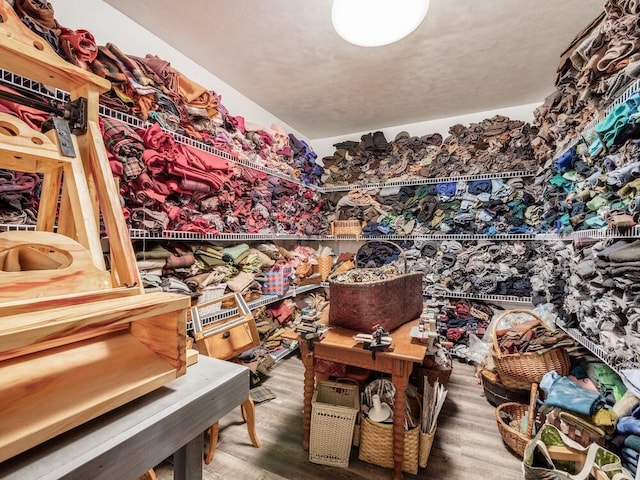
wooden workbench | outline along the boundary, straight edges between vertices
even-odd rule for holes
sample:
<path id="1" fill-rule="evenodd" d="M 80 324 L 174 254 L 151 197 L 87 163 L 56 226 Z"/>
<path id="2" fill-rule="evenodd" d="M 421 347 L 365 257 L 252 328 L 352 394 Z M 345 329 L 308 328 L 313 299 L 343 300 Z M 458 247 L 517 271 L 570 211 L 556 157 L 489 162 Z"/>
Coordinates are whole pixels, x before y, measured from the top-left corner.
<path id="1" fill-rule="evenodd" d="M 204 431 L 228 412 L 240 405 L 249 395 L 249 370 L 244 366 L 200 355 L 198 362 L 187 369 L 187 373 L 154 391 L 0 464 L 0 478 L 8 480 L 88 479 L 120 480 L 135 479 L 173 454 L 175 480 L 194 480 L 202 478 Z"/>

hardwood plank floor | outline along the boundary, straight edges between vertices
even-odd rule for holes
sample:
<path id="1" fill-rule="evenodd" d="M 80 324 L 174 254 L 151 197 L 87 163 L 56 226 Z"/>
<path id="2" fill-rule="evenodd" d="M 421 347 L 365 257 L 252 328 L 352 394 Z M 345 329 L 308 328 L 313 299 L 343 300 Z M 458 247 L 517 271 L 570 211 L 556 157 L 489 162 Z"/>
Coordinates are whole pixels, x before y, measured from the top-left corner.
<path id="1" fill-rule="evenodd" d="M 352 450 L 348 469 L 309 463 L 308 453 L 302 449 L 302 381 L 304 368 L 299 358 L 294 354 L 271 369 L 270 376 L 262 383 L 276 394 L 276 398 L 256 405 L 256 429 L 262 445 L 259 449 L 252 446 L 238 407 L 221 420 L 218 445 L 213 461 L 204 467 L 203 478 L 207 480 L 280 480 L 284 479 L 307 480 L 390 480 L 391 470 L 359 461 L 357 447 Z M 448 385 L 449 393 L 439 419 L 439 424 L 427 467 L 419 470 L 417 475 L 404 474 L 406 480 L 418 479 L 477 480 L 514 480 L 522 478 L 520 459 L 507 450 L 498 431 L 494 415 L 495 409 L 485 399 L 482 387 L 474 375 L 475 367 L 454 361 L 454 368 Z M 155 469 L 159 480 L 172 480 L 171 464 L 167 461 Z"/>

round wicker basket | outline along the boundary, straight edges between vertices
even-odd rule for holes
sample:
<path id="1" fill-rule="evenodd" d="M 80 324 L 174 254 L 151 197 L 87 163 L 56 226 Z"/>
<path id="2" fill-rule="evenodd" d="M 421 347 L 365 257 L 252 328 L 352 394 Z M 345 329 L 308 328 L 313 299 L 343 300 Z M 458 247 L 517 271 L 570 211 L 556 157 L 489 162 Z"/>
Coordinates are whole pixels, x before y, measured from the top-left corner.
<path id="1" fill-rule="evenodd" d="M 562 348 L 553 348 L 541 354 L 534 352 L 507 354 L 502 353 L 499 344 L 497 333 L 500 329 L 500 324 L 510 315 L 516 314 L 520 316 L 529 317 L 528 320 L 536 320 L 543 322 L 536 314 L 529 310 L 519 309 L 514 309 L 503 312 L 496 320 L 493 335 L 492 355 L 502 383 L 509 389 L 518 390 L 528 390 L 533 383 L 539 383 L 544 375 L 553 369 L 560 375 L 568 375 L 570 368 L 570 360 L 566 351 Z"/>
<path id="2" fill-rule="evenodd" d="M 524 404 L 512 402 L 503 403 L 496 408 L 495 413 L 499 432 L 502 437 L 505 444 L 516 454 L 521 458 L 523 458 L 526 445 L 532 437 L 533 426 L 535 422 L 535 406 L 537 395 L 537 384 L 533 383 L 531 387 L 531 399 L 529 404 Z M 508 424 L 502 419 L 501 412 L 509 414 L 516 423 L 520 424 L 527 415 L 527 427 L 524 433 Z"/>

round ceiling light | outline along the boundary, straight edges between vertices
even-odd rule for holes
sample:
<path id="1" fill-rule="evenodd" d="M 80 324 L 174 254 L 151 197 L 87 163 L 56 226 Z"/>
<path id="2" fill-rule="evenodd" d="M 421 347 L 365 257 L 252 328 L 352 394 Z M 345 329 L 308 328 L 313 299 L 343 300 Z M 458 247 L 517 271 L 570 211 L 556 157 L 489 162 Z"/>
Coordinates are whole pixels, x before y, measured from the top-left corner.
<path id="1" fill-rule="evenodd" d="M 387 45 L 397 41 L 409 35 L 419 26 L 426 16 L 429 6 L 429 0 L 334 0 L 332 10 L 332 21 L 335 29 L 340 36 L 347 41 L 358 46 L 371 47 Z"/>

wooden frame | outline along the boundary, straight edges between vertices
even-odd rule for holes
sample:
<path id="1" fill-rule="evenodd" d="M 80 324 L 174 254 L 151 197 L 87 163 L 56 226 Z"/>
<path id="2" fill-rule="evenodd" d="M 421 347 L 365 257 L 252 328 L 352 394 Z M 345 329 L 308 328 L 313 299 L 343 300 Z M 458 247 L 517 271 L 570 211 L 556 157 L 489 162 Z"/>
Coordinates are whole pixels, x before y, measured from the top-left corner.
<path id="1" fill-rule="evenodd" d="M 98 125 L 98 95 L 111 87 L 108 81 L 64 61 L 38 36 L 25 27 L 6 0 L 0 0 L 0 67 L 41 83 L 70 92 L 71 99 L 87 98 L 87 132 L 70 138 L 77 156 L 62 156 L 53 130 L 45 136 L 12 116 L 0 113 L 0 168 L 41 174 L 43 181 L 36 231 L 0 232 L 0 462 L 149 392 L 186 372 L 186 314 L 190 304 L 189 296 L 161 292 L 144 294 L 130 238 Z M 109 246 L 111 271 L 106 270 L 99 230 L 100 218 L 105 227 Z"/>

